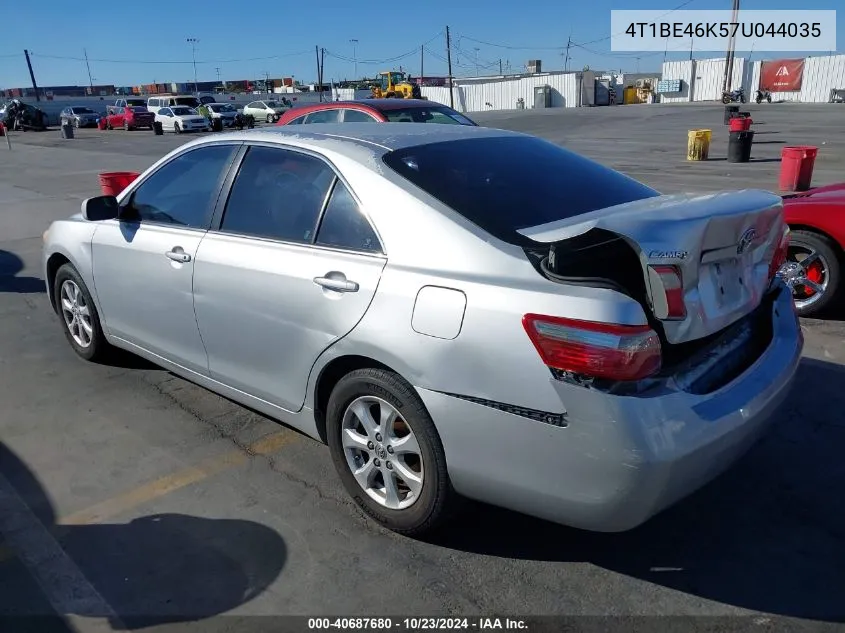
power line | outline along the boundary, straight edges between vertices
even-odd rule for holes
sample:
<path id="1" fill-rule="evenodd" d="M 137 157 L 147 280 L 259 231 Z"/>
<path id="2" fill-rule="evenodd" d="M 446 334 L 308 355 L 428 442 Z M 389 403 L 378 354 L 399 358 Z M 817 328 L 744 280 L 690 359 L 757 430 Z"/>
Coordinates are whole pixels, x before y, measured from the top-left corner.
<path id="1" fill-rule="evenodd" d="M 286 58 L 308 54 L 312 51 L 299 51 L 262 57 L 233 59 L 200 60 L 196 59 L 196 64 L 217 64 L 240 63 L 278 59 Z M 181 60 L 156 60 L 124 59 L 120 60 L 116 59 L 101 59 L 89 58 L 87 61 L 101 63 L 128 64 L 147 64 L 156 65 L 179 64 L 193 64 L 193 59 Z M 83 62 L 86 61 L 84 57 L 80 57 L 65 55 L 54 55 L 30 52 L 31 57 Z"/>
<path id="2" fill-rule="evenodd" d="M 334 53 L 327 49 L 326 54 L 336 59 L 349 62 L 370 65 L 375 65 L 386 64 L 408 58 L 417 54 L 421 45 L 424 47 L 443 36 L 442 30 L 441 32 L 421 44 L 417 44 L 413 49 L 405 53 L 398 55 L 382 59 L 372 59 L 368 60 L 356 59 Z"/>

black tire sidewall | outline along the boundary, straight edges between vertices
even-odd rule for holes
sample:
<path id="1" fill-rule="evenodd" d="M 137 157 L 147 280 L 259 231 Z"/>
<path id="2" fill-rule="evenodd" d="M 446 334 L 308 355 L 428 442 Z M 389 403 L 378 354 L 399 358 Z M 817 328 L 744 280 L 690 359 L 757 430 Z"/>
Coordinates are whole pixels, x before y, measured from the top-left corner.
<path id="1" fill-rule="evenodd" d="M 327 409 L 327 436 L 332 459 L 343 484 L 347 491 L 366 514 L 389 529 L 406 534 L 416 534 L 428 530 L 436 524 L 444 513 L 444 506 L 451 492 L 451 486 L 446 469 L 445 456 L 439 436 L 422 402 L 409 385 L 395 374 L 386 371 L 369 369 L 354 371 L 339 381 L 332 393 Z M 340 439 L 343 415 L 351 402 L 360 397 L 369 395 L 381 398 L 394 406 L 413 431 L 421 449 L 424 473 L 423 489 L 419 498 L 411 507 L 401 510 L 393 510 L 385 508 L 369 497 L 359 485 L 350 471 Z"/>
<path id="2" fill-rule="evenodd" d="M 822 312 L 828 308 L 842 293 L 841 280 L 841 264 L 838 254 L 833 247 L 830 241 L 825 237 L 811 232 L 798 230 L 791 233 L 790 240 L 791 244 L 812 249 L 818 252 L 824 259 L 827 265 L 828 287 L 825 293 L 820 299 L 804 310 L 796 310 L 800 316 L 811 316 Z"/>
<path id="3" fill-rule="evenodd" d="M 76 269 L 70 264 L 66 264 L 59 268 L 55 278 L 53 290 L 56 306 L 56 311 L 66 338 L 76 353 L 85 360 L 95 360 L 103 356 L 106 352 L 108 344 L 102 331 L 98 311 L 83 279 Z M 73 339 L 63 316 L 61 306 L 61 286 L 67 280 L 71 280 L 78 286 L 89 309 L 91 315 L 92 331 L 92 343 L 86 348 L 81 347 Z"/>

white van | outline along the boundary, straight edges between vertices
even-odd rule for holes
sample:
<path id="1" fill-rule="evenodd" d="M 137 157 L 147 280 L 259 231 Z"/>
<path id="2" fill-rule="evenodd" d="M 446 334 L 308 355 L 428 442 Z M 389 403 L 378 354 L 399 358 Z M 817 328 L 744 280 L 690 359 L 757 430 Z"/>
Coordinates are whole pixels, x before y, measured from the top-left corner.
<path id="1" fill-rule="evenodd" d="M 194 96 L 190 95 L 165 95 L 163 96 L 149 97 L 147 101 L 147 110 L 156 114 L 162 107 L 185 106 L 192 108 L 198 108 L 201 104 L 199 100 Z"/>

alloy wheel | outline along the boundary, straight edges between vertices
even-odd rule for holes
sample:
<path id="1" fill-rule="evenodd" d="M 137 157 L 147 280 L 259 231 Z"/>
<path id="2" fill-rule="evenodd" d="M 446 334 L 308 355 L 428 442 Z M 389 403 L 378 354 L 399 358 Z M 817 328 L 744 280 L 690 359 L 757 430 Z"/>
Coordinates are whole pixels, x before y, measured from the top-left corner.
<path id="1" fill-rule="evenodd" d="M 808 308 L 820 300 L 827 290 L 829 281 L 828 264 L 824 256 L 810 246 L 792 245 L 789 249 L 787 260 L 780 270 L 780 274 L 787 286 L 791 289 L 796 308 L 802 310 Z"/>
<path id="2" fill-rule="evenodd" d="M 94 333 L 89 306 L 85 302 L 84 296 L 75 282 L 69 279 L 62 283 L 60 297 L 62 315 L 66 326 L 73 340 L 82 348 L 87 348 L 91 345 Z"/>
<path id="3" fill-rule="evenodd" d="M 364 492 L 383 507 L 393 510 L 402 510 L 411 506 L 418 500 L 423 487 L 424 475 L 423 461 L 420 446 L 411 428 L 396 409 L 389 402 L 374 396 L 362 396 L 353 401 L 346 409 L 341 426 L 341 442 L 348 466 L 355 479 Z"/>

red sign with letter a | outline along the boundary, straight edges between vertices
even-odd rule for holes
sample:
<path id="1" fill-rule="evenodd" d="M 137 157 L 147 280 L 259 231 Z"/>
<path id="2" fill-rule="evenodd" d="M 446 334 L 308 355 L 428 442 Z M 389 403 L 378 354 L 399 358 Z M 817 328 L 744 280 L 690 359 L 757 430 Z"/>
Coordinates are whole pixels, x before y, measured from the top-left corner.
<path id="1" fill-rule="evenodd" d="M 766 61 L 761 63 L 760 84 L 760 89 L 772 92 L 795 92 L 801 89 L 805 59 L 782 59 L 780 60 Z"/>

